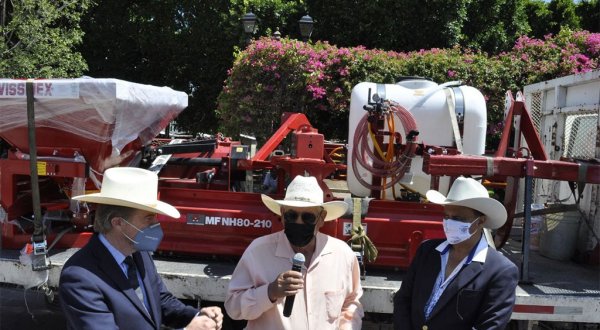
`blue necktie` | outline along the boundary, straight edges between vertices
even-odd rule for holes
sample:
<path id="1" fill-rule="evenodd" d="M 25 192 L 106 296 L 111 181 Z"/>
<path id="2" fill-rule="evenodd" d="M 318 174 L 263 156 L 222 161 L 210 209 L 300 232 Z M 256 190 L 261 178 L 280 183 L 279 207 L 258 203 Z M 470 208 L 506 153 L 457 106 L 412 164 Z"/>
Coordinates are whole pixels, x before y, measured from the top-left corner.
<path id="1" fill-rule="evenodd" d="M 137 273 L 137 269 L 133 259 L 131 256 L 127 256 L 124 261 L 127 266 L 127 276 L 131 287 L 135 290 L 136 294 L 142 303 L 144 302 L 143 292 L 142 291 L 139 285 L 139 283 Z"/>

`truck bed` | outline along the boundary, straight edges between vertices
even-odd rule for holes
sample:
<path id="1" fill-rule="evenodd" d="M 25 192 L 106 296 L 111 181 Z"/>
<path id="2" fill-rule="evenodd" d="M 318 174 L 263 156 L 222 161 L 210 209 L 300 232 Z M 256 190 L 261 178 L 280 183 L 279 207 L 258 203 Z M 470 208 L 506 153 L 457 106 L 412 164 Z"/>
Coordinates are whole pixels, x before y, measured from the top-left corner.
<path id="1" fill-rule="evenodd" d="M 529 320 L 600 323 L 600 272 L 597 266 L 584 266 L 569 262 L 562 262 L 549 259 L 539 255 L 536 251 L 531 251 L 529 269 L 530 284 L 520 284 L 517 289 L 517 301 L 512 318 L 518 320 Z M 178 298 L 195 300 L 224 301 L 227 287 L 235 266 L 235 261 L 195 260 L 186 260 L 172 257 L 155 256 L 157 268 L 169 290 Z M 401 284 L 404 271 L 389 269 L 367 270 L 367 275 L 363 283 L 364 295 L 361 300 L 366 313 L 393 313 L 392 296 Z M 31 266 L 20 264 L 18 250 L 1 250 L 0 255 L 0 282 L 32 287 L 44 280 L 45 272 L 31 272 Z M 48 273 L 48 284 L 55 289 L 58 285 L 60 272 L 65 262 L 77 249 L 62 250 L 50 254 L 51 267 Z M 519 266 L 521 261 L 520 243 L 511 240 L 502 251 Z"/>
<path id="2" fill-rule="evenodd" d="M 517 301 L 513 312 L 512 319 L 523 320 L 600 323 L 600 268 L 596 266 L 578 264 L 570 261 L 558 261 L 547 258 L 534 251 L 530 250 L 529 271 L 529 283 L 520 283 L 517 289 Z M 521 243 L 510 240 L 503 250 L 504 254 L 521 267 Z"/>

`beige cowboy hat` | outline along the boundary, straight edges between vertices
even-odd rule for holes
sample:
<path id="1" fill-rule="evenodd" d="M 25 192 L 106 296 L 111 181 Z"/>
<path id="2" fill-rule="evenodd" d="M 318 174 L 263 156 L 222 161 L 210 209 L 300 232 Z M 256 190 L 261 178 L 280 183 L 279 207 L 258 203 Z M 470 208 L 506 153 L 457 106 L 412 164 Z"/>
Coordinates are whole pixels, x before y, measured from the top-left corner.
<path id="1" fill-rule="evenodd" d="M 439 192 L 434 190 L 429 190 L 426 194 L 427 199 L 433 203 L 441 205 L 450 205 L 467 207 L 478 211 L 484 214 L 487 220 L 484 224 L 484 228 L 496 229 L 502 226 L 505 222 L 507 218 L 507 213 L 505 207 L 498 201 L 489 197 L 489 193 L 485 187 L 477 181 L 471 178 L 459 177 L 453 183 L 447 196 L 445 196 Z"/>
<path id="2" fill-rule="evenodd" d="M 144 169 L 131 167 L 116 167 L 108 169 L 104 172 L 101 189 L 99 193 L 75 196 L 71 199 L 75 200 L 93 203 L 121 206 L 133 208 L 165 215 L 175 218 L 179 218 L 181 213 L 174 207 L 157 199 L 158 191 L 158 176 L 153 172 Z"/>
<path id="3" fill-rule="evenodd" d="M 287 188 L 284 200 L 276 200 L 264 194 L 261 195 L 263 202 L 274 214 L 281 215 L 281 206 L 298 207 L 309 207 L 320 206 L 324 208 L 327 213 L 324 220 L 327 221 L 337 219 L 345 213 L 349 205 L 342 201 L 334 201 L 323 203 L 323 192 L 318 183 L 315 177 L 296 176 L 290 183 Z"/>

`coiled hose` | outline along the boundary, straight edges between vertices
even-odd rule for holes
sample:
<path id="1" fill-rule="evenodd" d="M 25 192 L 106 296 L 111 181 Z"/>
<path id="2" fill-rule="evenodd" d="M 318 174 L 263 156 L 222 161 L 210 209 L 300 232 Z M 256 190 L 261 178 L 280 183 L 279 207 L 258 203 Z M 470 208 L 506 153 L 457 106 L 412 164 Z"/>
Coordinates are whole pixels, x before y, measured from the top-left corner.
<path id="1" fill-rule="evenodd" d="M 385 190 L 392 187 L 401 180 L 404 175 L 409 168 L 417 148 L 417 140 L 418 132 L 416 122 L 411 113 L 403 107 L 396 103 L 388 102 L 387 110 L 378 115 L 371 113 L 366 113 L 357 125 L 353 141 L 352 164 L 354 174 L 358 181 L 365 187 L 371 190 Z M 389 142 L 385 153 L 377 140 L 377 135 L 373 130 L 373 123 L 382 118 L 388 125 Z M 359 164 L 374 176 L 381 177 L 382 181 L 381 185 L 374 185 L 366 181 L 360 176 L 357 164 Z M 395 148 L 401 145 L 402 141 L 401 135 L 395 131 L 394 117 L 398 118 L 406 134 L 406 145 L 402 148 Z M 369 148 L 369 139 L 372 141 L 373 149 Z"/>

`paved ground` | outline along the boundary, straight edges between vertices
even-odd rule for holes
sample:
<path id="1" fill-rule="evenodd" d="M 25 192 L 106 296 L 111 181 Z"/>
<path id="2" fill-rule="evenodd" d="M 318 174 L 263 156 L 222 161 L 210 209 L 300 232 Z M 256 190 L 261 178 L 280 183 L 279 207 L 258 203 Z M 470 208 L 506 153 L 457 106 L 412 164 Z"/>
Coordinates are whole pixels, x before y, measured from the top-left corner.
<path id="1" fill-rule="evenodd" d="M 59 306 L 56 302 L 52 303 L 47 302 L 45 296 L 41 291 L 29 290 L 25 290 L 21 287 L 5 286 L 0 286 L 0 330 L 31 330 L 35 329 L 54 330 L 65 330 L 65 320 Z"/>
<path id="2" fill-rule="evenodd" d="M 52 303 L 48 302 L 44 293 L 38 290 L 24 290 L 23 288 L 10 285 L 0 284 L 0 330 L 62 330 L 66 329 L 66 321 L 57 298 Z M 226 320 L 224 323 L 224 330 L 231 330 L 242 329 L 243 324 Z M 192 304 L 191 300 L 185 303 Z M 207 305 L 215 303 L 206 302 Z M 171 330 L 167 328 L 162 330 Z"/>
<path id="3" fill-rule="evenodd" d="M 64 330 L 66 327 L 64 315 L 62 313 L 58 299 L 49 304 L 43 292 L 35 290 L 25 290 L 21 287 L 0 284 L 0 330 L 37 330 L 41 329 L 48 330 Z M 370 320 L 364 320 L 363 330 L 392 330 L 392 325 L 387 322 L 380 319 L 379 315 L 369 315 Z M 224 323 L 224 330 L 243 329 L 243 323 L 227 320 Z"/>

